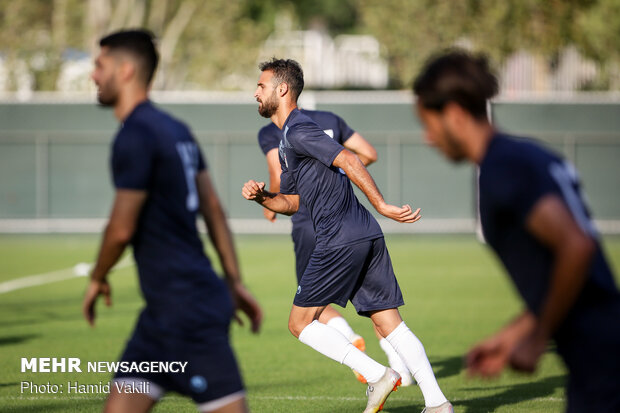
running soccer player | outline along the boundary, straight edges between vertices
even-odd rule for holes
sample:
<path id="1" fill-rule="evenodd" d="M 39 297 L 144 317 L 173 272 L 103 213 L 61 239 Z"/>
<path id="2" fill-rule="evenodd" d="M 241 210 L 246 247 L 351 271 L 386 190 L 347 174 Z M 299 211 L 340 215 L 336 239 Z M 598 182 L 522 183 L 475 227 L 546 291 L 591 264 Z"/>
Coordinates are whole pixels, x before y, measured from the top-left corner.
<path id="1" fill-rule="evenodd" d="M 380 364 L 358 349 L 339 331 L 317 320 L 326 306 L 333 303 L 344 307 L 350 299 L 359 314 L 370 318 L 381 335 L 387 339 L 413 374 L 424 396 L 427 412 L 452 412 L 452 407 L 440 390 L 421 343 L 403 321 L 397 309 L 403 302 L 380 227 L 375 219 L 359 202 L 355 196 L 350 181 L 354 182 L 367 196 L 379 213 L 398 222 L 412 223 L 420 219 L 420 210 L 413 211 L 409 205 L 399 207 L 387 204 L 359 158 L 329 137 L 316 123 L 297 109 L 297 99 L 303 88 L 303 72 L 298 63 L 292 60 L 274 59 L 259 65 L 261 72 L 255 94 L 261 115 L 270 119 L 283 131 L 279 149 L 282 172 L 279 193 L 266 191 L 264 183 L 251 180 L 243 185 L 242 195 L 275 212 L 291 215 L 295 213 L 302 202 L 309 211 L 316 232 L 316 246 L 300 281 L 289 318 L 289 329 L 300 341 L 324 355 L 350 367 L 364 376 L 368 383 L 368 402 L 364 413 L 374 413 L 380 410 L 390 393 L 400 385 L 401 379 L 397 372 Z"/>
<path id="2" fill-rule="evenodd" d="M 109 306 L 111 299 L 107 275 L 128 244 L 132 245 L 146 306 L 142 312 L 121 361 L 129 362 L 160 361 L 187 361 L 184 373 L 116 373 L 114 380 L 122 386 L 132 384 L 150 391 L 142 393 L 124 393 L 114 385 L 105 405 L 105 412 L 147 412 L 167 389 L 192 397 L 201 412 L 237 413 L 247 411 L 243 384 L 228 338 L 229 325 L 236 306 L 250 317 L 253 332 L 258 332 L 262 316 L 260 307 L 242 284 L 231 234 L 198 145 L 185 125 L 154 106 L 148 99 L 148 90 L 159 59 L 150 33 L 137 30 L 117 32 L 102 38 L 92 77 L 98 88 L 98 101 L 105 106 L 111 106 L 121 126 L 112 145 L 111 168 L 116 189 L 114 203 L 83 303 L 83 313 L 89 323 L 94 326 L 96 301 L 101 294 Z M 196 214 L 202 214 L 225 273 L 226 283 L 216 276 L 206 255 L 196 227 Z"/>
<path id="3" fill-rule="evenodd" d="M 620 411 L 620 322 L 620 296 L 611 271 L 603 255 L 599 239 L 584 202 L 575 169 L 562 158 L 536 143 L 499 132 L 487 120 L 486 101 L 497 93 L 498 85 L 485 58 L 472 56 L 462 51 L 451 51 L 429 61 L 415 81 L 413 90 L 417 98 L 416 109 L 425 127 L 427 140 L 452 161 L 466 160 L 479 165 L 479 194 L 481 223 L 485 239 L 498 255 L 526 304 L 526 309 L 503 329 L 474 347 L 467 355 L 467 366 L 471 375 L 496 376 L 508 365 L 518 370 L 533 371 L 550 340 L 554 340 L 559 354 L 568 368 L 567 412 L 594 412 L 611 413 Z"/>
<path id="4" fill-rule="evenodd" d="M 356 154 L 365 167 L 377 161 L 377 153 L 375 149 L 362 135 L 350 128 L 348 124 L 340 117 L 332 112 L 300 109 L 300 111 L 314 121 L 329 136 L 347 149 Z M 307 266 L 315 246 L 315 236 L 314 227 L 307 208 L 301 203 L 298 211 L 292 217 L 292 234 L 296 263 L 296 273 L 298 285 Z M 283 132 L 272 122 L 259 130 L 258 137 L 258 143 L 266 158 L 269 175 L 269 191 L 275 193 L 279 192 L 281 171 L 278 149 Z M 354 345 L 361 351 L 365 351 L 365 341 L 360 335 L 356 334 L 342 315 L 329 304 L 320 315 L 319 322 L 329 325 L 338 330 Z M 390 366 L 401 375 L 402 386 L 410 386 L 413 382 L 411 375 L 404 363 L 386 339 L 375 330 L 375 334 L 379 340 L 380 346 L 387 355 Z M 274 222 L 277 214 L 267 208 L 263 208 L 264 215 L 269 221 Z M 353 371 L 359 381 L 365 383 L 365 378 L 357 372 Z"/>

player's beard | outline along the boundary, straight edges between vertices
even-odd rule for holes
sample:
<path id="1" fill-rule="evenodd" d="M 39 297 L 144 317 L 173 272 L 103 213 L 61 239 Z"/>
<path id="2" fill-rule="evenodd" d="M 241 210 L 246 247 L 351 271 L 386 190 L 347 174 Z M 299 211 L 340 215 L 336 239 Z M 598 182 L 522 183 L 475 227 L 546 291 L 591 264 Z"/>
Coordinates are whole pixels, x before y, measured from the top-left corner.
<path id="1" fill-rule="evenodd" d="M 97 98 L 99 103 L 103 106 L 115 106 L 118 100 L 118 93 L 117 89 L 115 85 L 114 78 L 110 78 L 103 84 L 99 85 L 98 89 Z"/>
<path id="2" fill-rule="evenodd" d="M 270 97 L 259 104 L 258 111 L 261 116 L 266 118 L 270 118 L 274 115 L 278 108 L 279 104 L 276 95 L 275 89 Z"/>
<path id="3" fill-rule="evenodd" d="M 456 163 L 461 162 L 465 157 L 465 151 L 461 143 L 455 136 L 451 131 L 449 127 L 444 123 L 442 132 L 443 138 L 443 142 L 444 152 L 450 160 Z"/>

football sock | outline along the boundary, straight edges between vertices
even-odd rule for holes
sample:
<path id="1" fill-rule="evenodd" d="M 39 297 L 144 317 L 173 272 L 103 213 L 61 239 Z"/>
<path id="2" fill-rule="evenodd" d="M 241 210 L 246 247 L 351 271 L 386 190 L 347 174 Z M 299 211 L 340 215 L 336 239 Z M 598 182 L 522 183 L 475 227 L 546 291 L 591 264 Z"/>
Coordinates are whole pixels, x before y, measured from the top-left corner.
<path id="1" fill-rule="evenodd" d="M 386 368 L 369 357 L 350 343 L 347 338 L 334 328 L 315 320 L 304 328 L 299 336 L 299 340 L 324 355 L 332 359 L 353 369 L 365 377 L 369 383 L 377 382 L 384 375 Z"/>
<path id="2" fill-rule="evenodd" d="M 345 319 L 341 316 L 337 316 L 330 319 L 325 324 L 337 330 L 342 334 L 351 342 L 355 334 L 353 330 Z"/>
<path id="3" fill-rule="evenodd" d="M 390 367 L 401 374 L 401 375 L 406 374 L 410 375 L 409 371 L 407 367 L 404 362 L 397 353 L 387 339 L 381 338 L 379 342 L 380 346 L 383 350 L 387 356 Z M 407 379 L 403 378 L 403 382 Z"/>
<path id="4" fill-rule="evenodd" d="M 447 401 L 437 382 L 430 364 L 425 353 L 424 347 L 420 341 L 406 325 L 403 320 L 386 338 L 400 357 L 405 363 L 420 387 L 427 407 L 433 406 L 437 406 Z"/>

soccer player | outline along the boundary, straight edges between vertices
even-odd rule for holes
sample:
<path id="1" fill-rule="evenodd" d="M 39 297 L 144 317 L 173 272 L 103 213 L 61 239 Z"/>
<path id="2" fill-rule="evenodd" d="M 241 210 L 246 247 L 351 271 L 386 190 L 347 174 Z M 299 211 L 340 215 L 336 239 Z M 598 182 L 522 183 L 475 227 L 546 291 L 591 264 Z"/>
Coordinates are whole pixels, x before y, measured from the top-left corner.
<path id="1" fill-rule="evenodd" d="M 466 160 L 479 166 L 479 188 L 480 216 L 485 239 L 498 255 L 526 305 L 524 311 L 499 332 L 475 346 L 467 355 L 467 366 L 470 374 L 495 377 L 508 365 L 518 370 L 533 371 L 550 340 L 554 340 L 559 354 L 568 368 L 567 412 L 620 412 L 620 322 L 620 295 L 601 249 L 599 238 L 586 208 L 575 169 L 562 158 L 536 143 L 499 132 L 488 122 L 486 102 L 497 93 L 498 84 L 484 57 L 477 57 L 455 50 L 430 60 L 414 82 L 413 90 L 417 98 L 416 108 L 426 131 L 426 139 L 452 161 Z"/>
<path id="2" fill-rule="evenodd" d="M 377 160 L 377 153 L 375 149 L 362 135 L 350 128 L 348 124 L 340 117 L 332 112 L 300 109 L 300 111 L 314 121 L 329 136 L 347 149 L 356 154 L 365 167 Z M 314 227 L 308 211 L 304 205 L 300 204 L 299 210 L 292 216 L 292 234 L 296 263 L 296 273 L 298 285 L 307 266 L 315 246 L 315 236 Z M 269 191 L 275 193 L 279 192 L 281 171 L 278 149 L 283 132 L 272 122 L 259 130 L 258 137 L 258 142 L 266 158 L 269 175 Z M 360 350 L 365 351 L 365 341 L 360 335 L 356 334 L 341 314 L 329 304 L 321 314 L 318 320 L 337 329 Z M 400 374 L 403 386 L 411 385 L 413 381 L 410 373 L 404 363 L 386 339 L 375 330 L 375 334 L 379 340 L 381 347 L 387 355 L 390 366 Z M 264 207 L 263 212 L 267 220 L 272 222 L 276 221 L 276 213 Z M 354 371 L 358 381 L 365 382 L 364 376 Z"/>
<path id="3" fill-rule="evenodd" d="M 247 411 L 242 381 L 228 338 L 229 325 L 236 306 L 250 317 L 253 332 L 258 332 L 262 316 L 260 306 L 242 284 L 231 234 L 198 145 L 185 125 L 154 106 L 148 99 L 148 91 L 158 60 L 151 33 L 138 30 L 117 32 L 102 38 L 92 77 L 98 88 L 98 100 L 102 105 L 112 107 L 121 126 L 112 145 L 111 168 L 116 191 L 113 206 L 83 303 L 83 313 L 89 324 L 94 325 L 95 303 L 101 294 L 108 305 L 112 304 L 107 275 L 128 244 L 132 245 L 146 306 L 142 312 L 122 357 L 127 362 L 162 361 L 187 361 L 184 373 L 117 372 L 114 381 L 122 386 L 132 383 L 147 391 L 143 393 L 124 393 L 113 386 L 105 407 L 106 412 L 147 412 L 167 389 L 192 397 L 201 412 L 239 413 Z M 196 227 L 196 214 L 202 213 L 225 274 L 226 283 L 216 276 L 206 255 Z"/>
<path id="4" fill-rule="evenodd" d="M 380 364 L 358 349 L 336 329 L 317 320 L 326 306 L 333 303 L 344 307 L 350 299 L 359 314 L 370 317 L 380 334 L 384 336 L 404 361 L 418 383 L 424 396 L 427 412 L 452 412 L 452 407 L 439 388 L 421 343 L 403 321 L 397 309 L 403 302 L 380 227 L 377 222 L 355 197 L 350 180 L 362 190 L 379 213 L 398 222 L 411 223 L 420 219 L 420 210 L 413 211 L 409 205 L 399 207 L 387 204 L 359 158 L 329 137 L 316 123 L 297 109 L 297 99 L 303 88 L 303 72 L 298 63 L 292 60 L 274 59 L 259 65 L 261 72 L 255 94 L 261 115 L 270 119 L 283 131 L 279 148 L 281 167 L 280 193 L 267 192 L 264 183 L 251 180 L 245 183 L 242 189 L 243 196 L 275 212 L 291 215 L 297 211 L 302 202 L 308 210 L 316 232 L 316 245 L 299 283 L 289 319 L 289 330 L 299 340 L 322 354 L 350 367 L 364 376 L 368 383 L 366 413 L 374 413 L 380 410 L 390 393 L 400 385 L 401 379 L 397 372 Z"/>

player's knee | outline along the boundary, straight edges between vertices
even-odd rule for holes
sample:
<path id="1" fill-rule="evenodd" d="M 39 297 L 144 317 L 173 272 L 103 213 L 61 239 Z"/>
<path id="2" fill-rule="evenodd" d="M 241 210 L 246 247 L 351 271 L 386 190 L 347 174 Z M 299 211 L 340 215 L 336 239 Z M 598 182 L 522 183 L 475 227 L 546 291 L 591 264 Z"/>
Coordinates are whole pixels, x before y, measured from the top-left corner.
<path id="1" fill-rule="evenodd" d="M 289 320 L 288 327 L 290 332 L 297 338 L 299 338 L 299 336 L 305 327 L 306 326 L 301 326 L 301 329 L 300 327 L 300 323 L 292 318 L 289 318 Z"/>
<path id="2" fill-rule="evenodd" d="M 298 317 L 291 315 L 289 319 L 288 327 L 290 332 L 298 339 L 301 333 L 313 320 L 312 318 Z"/>

